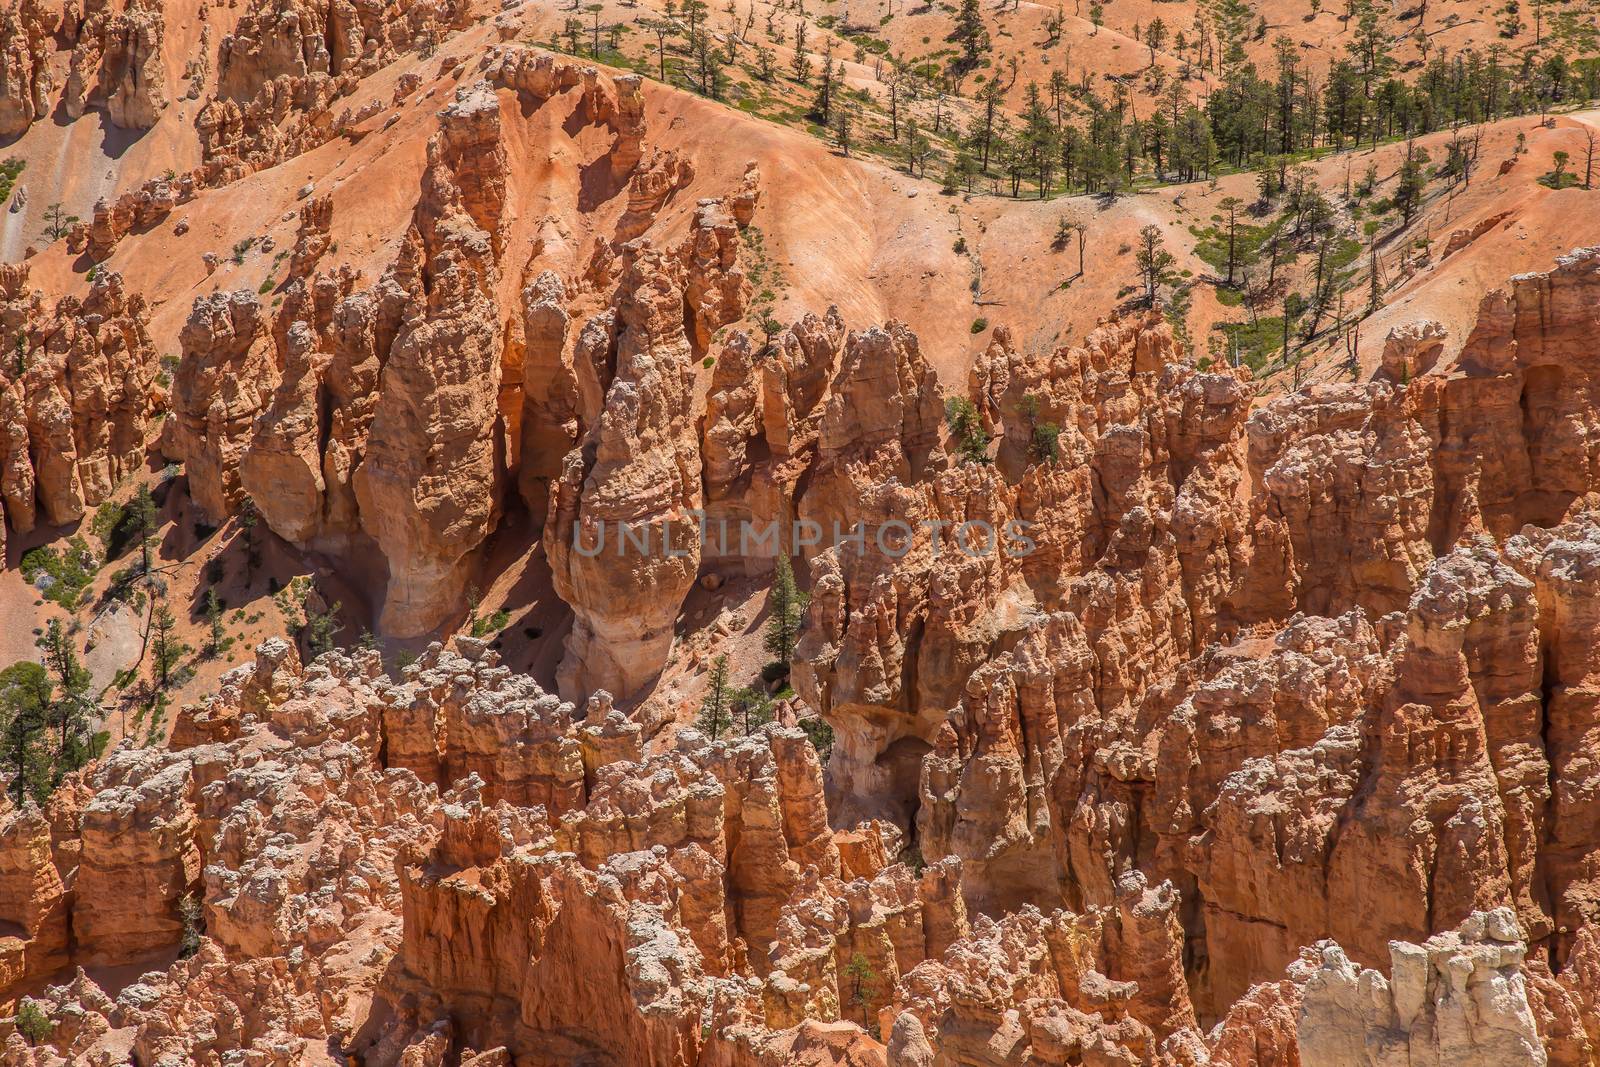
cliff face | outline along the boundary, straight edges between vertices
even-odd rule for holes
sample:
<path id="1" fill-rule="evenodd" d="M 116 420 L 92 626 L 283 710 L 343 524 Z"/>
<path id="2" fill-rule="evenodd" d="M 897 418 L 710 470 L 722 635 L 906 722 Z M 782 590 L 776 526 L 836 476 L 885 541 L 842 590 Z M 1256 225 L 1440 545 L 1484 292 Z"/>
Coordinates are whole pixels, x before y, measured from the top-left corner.
<path id="1" fill-rule="evenodd" d="M 0 343 L 8 355 L 0 374 L 0 493 L 4 498 L 6 518 L 14 532 L 28 532 L 40 521 L 56 526 L 71 524 L 108 497 L 115 486 L 143 462 L 152 419 L 164 401 L 155 382 L 158 361 L 147 331 L 148 310 L 142 297 L 127 292 L 120 274 L 108 273 L 96 278 L 85 299 L 66 297 L 47 308 L 42 293 L 28 288 L 29 267 L 25 264 L 0 267 Z"/>
<path id="2" fill-rule="evenodd" d="M 1262 398 L 1247 371 L 1191 364 L 1161 310 L 1111 317 L 1067 345 L 1028 344 L 997 326 L 963 379 L 941 378 L 936 337 L 825 306 L 777 323 L 763 227 L 784 219 L 762 173 L 653 143 L 679 117 L 634 75 L 612 74 L 517 43 L 515 19 L 485 21 L 481 49 L 433 51 L 476 19 L 466 3 L 253 1 L 227 14 L 214 71 L 194 71 L 197 165 L 102 200 L 67 244 L 97 264 L 184 211 L 207 224 L 205 190 L 411 122 L 417 166 L 393 189 L 395 230 L 362 267 L 335 242 L 351 194 L 302 186 L 266 286 L 191 284 L 168 396 L 144 299 L 114 270 L 56 302 L 31 289 L 29 265 L 0 266 L 0 499 L 12 534 L 80 521 L 155 452 L 180 463 L 200 517 L 218 524 L 245 504 L 302 557 L 374 580 L 374 631 L 416 644 L 454 627 L 504 538 L 527 536 L 528 575 L 566 607 L 548 664 L 555 691 L 504 667 L 487 639 L 436 645 L 391 677 L 375 651 L 332 652 L 307 665 L 275 641 L 177 718 L 167 751 L 121 743 L 38 807 L 0 809 L 0 1003 L 35 996 L 56 1026 L 37 1048 L 0 1021 L 0 1063 L 374 1064 L 955 1067 L 1600 1064 L 1600 349 L 1600 250 L 1580 251 L 1489 296 L 1455 357 L 1434 322 L 1395 331 L 1374 379 Z M 135 1 L 51 16 L 30 2 L 0 17 L 0 131 L 25 132 L 57 91 L 50 55 L 68 46 L 65 114 L 102 107 L 113 126 L 152 128 L 174 109 L 170 11 Z M 755 675 L 760 582 L 781 556 L 810 596 L 772 724 L 717 739 L 687 724 L 719 651 Z M 413 51 L 441 70 L 429 89 L 412 70 L 368 99 L 362 81 Z M 697 170 L 715 164 L 716 194 L 687 201 Z"/>
<path id="3" fill-rule="evenodd" d="M 503 106 L 573 110 L 577 120 L 614 137 L 600 161 L 625 181 L 637 164 L 641 119 L 636 78 L 609 79 L 532 51 L 512 47 L 481 58 L 481 80 L 463 84 L 437 117 L 410 229 L 393 264 L 370 287 L 348 268 L 320 270 L 333 205 L 320 197 L 305 203 L 282 304 L 268 314 L 253 293 L 217 294 L 197 301 L 187 326 L 165 453 L 188 464 L 201 508 L 217 522 L 249 494 L 272 530 L 296 545 L 346 555 L 379 549 L 390 574 L 378 628 L 388 636 L 414 636 L 432 631 L 462 611 L 473 552 L 497 526 L 507 491 L 520 485 L 552 530 L 550 554 L 558 588 L 579 617 L 566 667 L 574 693 L 603 685 L 629 696 L 658 672 L 670 641 L 672 618 L 697 569 L 693 554 L 676 558 L 660 573 L 606 571 L 569 552 L 568 526 L 633 524 L 659 541 L 675 519 L 681 532 L 701 500 L 692 393 L 695 367 L 714 330 L 741 316 L 748 287 L 737 267 L 738 225 L 726 211 L 704 207 L 687 240 L 674 247 L 606 246 L 582 297 L 606 294 L 607 312 L 580 330 L 583 349 L 575 363 L 568 336 L 566 283 L 532 261 L 509 261 L 505 241 L 508 162 L 501 118 Z M 505 302 L 503 275 L 526 276 L 520 302 Z"/>
<path id="4" fill-rule="evenodd" d="M 48 112 L 53 80 L 48 61 L 48 37 L 58 29 L 58 17 L 43 0 L 30 0 L 7 11 L 0 25 L 0 62 L 3 66 L 3 79 L 0 83 L 0 134 L 10 137 L 24 132 L 33 121 Z"/>
<path id="5" fill-rule="evenodd" d="M 297 281 L 274 326 L 252 298 L 217 296 L 197 305 L 173 402 L 197 500 L 227 508 L 240 490 L 306 543 L 364 530 L 402 568 L 397 611 L 451 598 L 452 546 L 493 525 L 504 420 L 572 445 L 548 492 L 547 536 L 557 589 L 576 610 L 559 697 L 501 669 L 479 641 L 430 654 L 391 683 L 370 656 L 325 658 L 303 675 L 274 648 L 176 726 L 174 755 L 118 751 L 97 770 L 62 836 L 21 811 L 6 831 L 16 982 L 53 972 L 66 958 L 125 963 L 171 951 L 188 895 L 203 899 L 213 942 L 174 968 L 142 1015 L 106 1019 L 152 1047 L 194 1049 L 157 1021 L 191 1012 L 185 976 L 302 949 L 342 969 L 276 986 L 273 996 L 341 995 L 317 1017 L 262 1015 L 237 1040 L 334 1035 L 383 1064 L 460 1048 L 554 1061 L 594 1046 L 617 1063 L 774 1063 L 826 1038 L 815 1024 L 859 1024 L 867 1063 L 917 1064 L 1071 1062 L 1265 1064 L 1369 1062 L 1591 1062 L 1596 1051 L 1593 754 L 1600 743 L 1587 675 L 1600 528 L 1587 504 L 1589 351 L 1572 340 L 1594 325 L 1600 255 L 1585 254 L 1491 299 L 1460 361 L 1408 382 L 1317 387 L 1253 409 L 1247 377 L 1183 367 L 1159 317 L 1113 322 L 1049 357 L 1021 355 L 999 331 L 966 386 L 971 423 L 946 425 L 942 390 L 904 326 L 847 330 L 834 313 L 779 332 L 759 357 L 745 334 L 715 335 L 743 297 L 736 200 L 705 202 L 677 247 L 621 246 L 612 301 L 583 319 L 566 281 L 542 272 L 522 288 L 519 382 L 541 386 L 506 405 L 494 317 L 497 186 L 460 175 L 499 173 L 496 97 L 480 85 L 445 108 L 406 253 L 371 296 L 337 276 Z M 796 652 L 796 688 L 835 730 L 826 770 L 804 734 L 784 726 L 723 743 L 619 710 L 610 694 L 643 686 L 671 653 L 670 629 L 705 549 L 685 516 L 700 507 L 729 516 L 785 518 L 862 537 L 796 545 L 814 594 Z M 247 798 L 257 835 L 277 832 L 229 767 L 294 762 L 328 744 L 350 789 L 351 827 L 396 858 L 376 886 L 303 929 L 231 831 Z M 673 555 L 586 554 L 557 534 L 625 522 L 680 541 Z M 693 421 L 694 364 L 715 354 L 703 418 Z M 425 507 L 425 469 L 458 470 Z M 307 207 L 301 241 L 315 247 L 322 209 Z M 386 1005 L 378 1033 L 355 1021 L 374 1002 Z M 312 860 L 272 877 L 314 882 Z M 402 427 L 438 423 L 412 447 Z M 349 939 L 374 947 L 355 965 Z"/>
<path id="6" fill-rule="evenodd" d="M 66 962 L 146 965 L 142 981 L 113 1002 L 84 974 L 35 996 L 45 1010 L 72 1021 L 35 1050 L 13 1041 L 6 1053 L 18 1064 L 97 1063 L 114 1049 L 205 1064 L 235 1050 L 306 1064 L 330 1041 L 374 1064 L 436 1063 L 447 1051 L 471 1062 L 557 1062 L 589 1054 L 617 1063 L 770 1065 L 817 1062 L 896 1065 L 1081 1062 L 1188 1064 L 1592 1063 L 1600 942 L 1591 923 L 1574 940 L 1559 974 L 1528 958 L 1525 928 L 1512 908 L 1472 912 L 1423 944 L 1389 942 L 1389 977 L 1362 969 L 1331 939 L 1292 955 L 1286 977 L 1253 987 L 1204 1035 L 1191 1000 L 1181 891 L 1128 871 L 1103 904 L 1045 911 L 1028 904 L 995 918 L 970 911 L 962 861 L 953 855 L 917 871 L 887 859 L 898 833 L 879 823 L 846 833 L 829 830 L 820 758 L 803 732 L 776 724 L 737 740 L 713 742 L 692 729 L 650 754 L 604 696 L 579 709 L 504 669 L 479 642 L 463 642 L 461 655 L 435 646 L 397 680 L 382 676 L 375 653 L 328 654 L 302 670 L 277 642 L 225 678 L 217 695 L 180 716 L 170 753 L 119 746 L 81 783 L 58 794 L 49 821 L 30 806 L 0 823 L 0 907 L 15 930 L 4 942 L 8 991 L 58 973 Z M 194 955 L 171 962 L 179 941 L 197 927 L 205 932 Z"/>

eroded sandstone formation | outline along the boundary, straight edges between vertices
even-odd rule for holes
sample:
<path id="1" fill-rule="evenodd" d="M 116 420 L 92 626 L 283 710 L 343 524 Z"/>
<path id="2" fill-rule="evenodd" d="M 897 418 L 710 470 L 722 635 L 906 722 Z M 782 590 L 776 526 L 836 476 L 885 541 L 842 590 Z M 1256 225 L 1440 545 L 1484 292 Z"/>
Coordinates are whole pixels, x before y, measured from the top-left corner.
<path id="1" fill-rule="evenodd" d="M 152 420 L 162 401 L 156 382 L 158 358 L 148 334 L 148 310 L 143 297 L 126 289 L 121 276 L 113 271 L 97 276 L 85 298 L 66 297 L 47 308 L 42 292 L 28 289 L 29 266 L 0 266 L 0 347 L 7 353 L 0 370 L 0 489 L 9 526 L 24 533 L 41 521 L 55 527 L 73 522 L 107 498 L 118 483 L 143 463 Z"/>
<path id="2" fill-rule="evenodd" d="M 1492 293 L 1455 358 L 1436 322 L 1396 330 L 1375 379 L 1259 398 L 1248 372 L 1191 365 L 1160 310 L 1107 320 L 1074 345 L 1028 349 L 997 327 L 965 381 L 941 381 L 913 330 L 818 309 L 787 325 L 751 320 L 761 171 L 688 203 L 696 166 L 651 144 L 642 82 L 505 43 L 441 62 L 455 83 L 427 106 L 426 153 L 392 259 L 365 273 L 336 258 L 334 197 L 307 185 L 278 297 L 244 289 L 201 294 L 189 309 L 162 442 L 203 518 L 219 523 L 245 500 L 291 545 L 382 576 L 376 630 L 416 638 L 458 622 L 488 541 L 511 514 L 533 537 L 571 619 L 553 693 L 501 666 L 487 641 L 466 638 L 388 676 L 375 652 L 335 653 L 303 666 L 277 641 L 177 720 L 168 752 L 120 744 L 50 803 L 0 813 L 0 987 L 37 996 L 58 1025 L 39 1049 L 9 1033 L 3 1063 L 312 1063 L 335 1052 L 372 1064 L 1029 1065 L 1595 1064 L 1600 1058 L 1600 738 L 1600 433 L 1596 433 L 1600 249 Z M 13 531 L 79 520 L 141 463 L 159 395 L 144 303 L 112 272 L 48 309 L 21 266 L 0 275 L 0 494 Z M 337 109 L 362 77 L 470 22 L 466 5 L 257 2 L 222 42 L 214 96 L 201 112 L 202 166 L 101 203 L 68 243 L 98 262 L 196 193 L 342 135 L 355 142 L 380 127 L 383 99 Z M 778 724 L 713 741 L 652 690 L 664 670 L 699 684 L 680 638 L 690 591 L 761 574 L 781 555 L 811 594 Z M 27 127 L 50 92 L 47 36 L 73 42 L 67 107 L 104 106 L 117 125 L 151 126 L 164 106 L 159 7 L 99 5 L 57 27 L 27 4 L 0 23 L 0 127 Z M 582 198 L 587 229 L 520 213 L 533 199 L 514 166 L 530 116 L 557 141 L 540 195 Z M 742 524 L 776 533 L 752 547 L 723 540 Z M 414 71 L 395 84 L 390 109 L 419 92 Z"/>
<path id="3" fill-rule="evenodd" d="M 462 611 L 474 551 L 496 527 L 508 492 L 516 488 L 545 523 L 556 587 L 578 616 L 563 671 L 569 696 L 605 687 L 628 699 L 654 677 L 668 654 L 675 611 L 698 571 L 696 511 L 703 501 L 694 390 L 697 369 L 719 328 L 741 317 L 750 290 L 738 263 L 741 217 L 748 223 L 757 192 L 754 172 L 730 199 L 701 203 L 684 240 L 660 248 L 649 239 L 599 243 L 585 275 L 569 279 L 532 261 L 506 261 L 507 158 L 500 110 L 509 105 L 562 111 L 610 136 L 601 157 L 622 192 L 640 161 L 643 117 L 637 78 L 609 78 L 532 50 L 508 47 L 480 58 L 481 80 L 465 82 L 438 115 L 410 231 L 395 262 L 373 284 L 347 268 L 321 271 L 333 206 L 321 196 L 304 204 L 282 305 L 270 314 L 252 292 L 221 293 L 197 300 L 188 324 L 165 452 L 188 465 L 198 504 L 215 522 L 250 495 L 273 530 L 296 545 L 348 555 L 379 549 L 390 576 L 379 626 L 386 635 L 409 636 L 431 631 Z M 624 524 L 652 543 L 671 541 L 672 557 L 596 562 L 572 549 L 568 529 L 605 530 L 615 539 Z M 604 299 L 603 311 L 581 322 L 571 322 L 570 301 Z M 524 277 L 520 300 L 504 301 L 504 276 Z"/>
<path id="4" fill-rule="evenodd" d="M 48 61 L 50 49 L 49 37 L 58 28 L 59 16 L 42 0 L 26 0 L 0 13 L 0 135 L 10 137 L 24 132 L 34 120 L 48 113 L 53 81 Z"/>

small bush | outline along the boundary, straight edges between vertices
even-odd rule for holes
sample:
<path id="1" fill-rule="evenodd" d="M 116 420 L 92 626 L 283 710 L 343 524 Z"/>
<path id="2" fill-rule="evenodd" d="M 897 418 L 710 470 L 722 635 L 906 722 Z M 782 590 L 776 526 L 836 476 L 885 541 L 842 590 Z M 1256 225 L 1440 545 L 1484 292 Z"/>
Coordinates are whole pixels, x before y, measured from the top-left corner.
<path id="1" fill-rule="evenodd" d="M 126 545 L 125 537 L 129 534 L 123 528 L 127 518 L 127 510 L 124 506 L 107 500 L 99 506 L 90 525 L 91 532 L 101 543 L 105 549 L 108 558 L 115 558 Z"/>
<path id="2" fill-rule="evenodd" d="M 44 599 L 53 601 L 70 610 L 76 608 L 83 593 L 92 581 L 99 566 L 99 559 L 81 535 L 75 535 L 68 540 L 64 551 L 58 552 L 50 546 L 40 546 L 25 552 L 19 564 L 25 581 L 35 585 L 46 579 L 42 593 Z"/>
<path id="3" fill-rule="evenodd" d="M 25 998 L 19 1001 L 15 1017 L 16 1029 L 31 1045 L 35 1046 L 47 1039 L 53 1030 L 54 1024 L 39 1004 L 31 999 Z"/>
<path id="4" fill-rule="evenodd" d="M 978 317 L 971 323 L 970 331 L 974 336 L 983 333 L 988 327 L 988 323 L 985 317 Z"/>
<path id="5" fill-rule="evenodd" d="M 471 626 L 471 635 L 475 638 L 481 638 L 497 633 L 505 628 L 510 623 L 510 616 L 508 611 L 501 609 L 488 616 L 474 619 Z"/>
<path id="6" fill-rule="evenodd" d="M 1055 422 L 1042 422 L 1034 427 L 1030 442 L 1030 455 L 1037 461 L 1055 463 L 1059 458 L 1059 442 L 1060 428 Z"/>
<path id="7" fill-rule="evenodd" d="M 987 451 L 990 439 L 988 434 L 983 428 L 976 408 L 971 401 L 961 397 L 950 397 L 946 403 L 946 421 L 948 429 L 955 438 L 958 452 L 965 462 L 987 463 Z"/>
<path id="8" fill-rule="evenodd" d="M 201 902 L 196 894 L 191 893 L 184 896 L 179 903 L 179 913 L 181 928 L 181 935 L 178 959 L 190 959 L 199 951 L 204 930 L 204 920 Z"/>
<path id="9" fill-rule="evenodd" d="M 799 720 L 798 726 L 807 736 L 817 753 L 820 760 L 825 763 L 829 758 L 834 742 L 834 732 L 831 726 L 821 717 L 811 717 Z"/>

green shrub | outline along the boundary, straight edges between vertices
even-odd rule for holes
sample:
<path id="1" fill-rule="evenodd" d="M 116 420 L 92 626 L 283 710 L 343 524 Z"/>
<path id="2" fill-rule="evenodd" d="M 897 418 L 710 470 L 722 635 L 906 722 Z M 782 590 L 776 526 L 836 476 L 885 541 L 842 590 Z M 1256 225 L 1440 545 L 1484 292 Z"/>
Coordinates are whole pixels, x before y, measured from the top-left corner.
<path id="1" fill-rule="evenodd" d="M 1053 463 L 1059 459 L 1059 442 L 1060 428 L 1055 422 L 1043 422 L 1034 426 L 1030 442 L 1030 455 L 1037 461 L 1047 461 Z"/>
<path id="2" fill-rule="evenodd" d="M 35 1046 L 47 1039 L 53 1030 L 54 1024 L 39 1004 L 30 998 L 22 998 L 19 1002 L 15 1017 L 16 1029 L 31 1045 Z"/>
<path id="3" fill-rule="evenodd" d="M 204 930 L 204 922 L 202 905 L 197 895 L 191 892 L 180 899 L 179 906 L 179 913 L 181 928 L 180 944 L 178 958 L 183 959 L 191 958 L 199 951 Z"/>
<path id="4" fill-rule="evenodd" d="M 483 638 L 501 631 L 510 623 L 510 613 L 503 608 L 487 616 L 474 619 L 471 626 L 471 635 L 475 638 Z"/>
<path id="5" fill-rule="evenodd" d="M 75 535 L 67 541 L 64 551 L 58 552 L 50 546 L 40 546 L 25 552 L 19 564 L 25 581 L 34 585 L 42 577 L 49 577 L 48 585 L 42 592 L 43 597 L 71 610 L 77 607 L 84 591 L 92 582 L 100 561 L 81 535 Z"/>
<path id="6" fill-rule="evenodd" d="M 802 718 L 797 725 L 807 736 L 822 762 L 826 762 L 831 754 L 834 741 L 834 732 L 831 726 L 823 719 L 819 717 Z"/>
<path id="7" fill-rule="evenodd" d="M 990 440 L 989 434 L 984 430 L 976 408 L 971 401 L 961 397 L 950 397 L 946 403 L 946 421 L 948 429 L 956 440 L 957 450 L 964 462 L 987 463 L 987 451 Z"/>

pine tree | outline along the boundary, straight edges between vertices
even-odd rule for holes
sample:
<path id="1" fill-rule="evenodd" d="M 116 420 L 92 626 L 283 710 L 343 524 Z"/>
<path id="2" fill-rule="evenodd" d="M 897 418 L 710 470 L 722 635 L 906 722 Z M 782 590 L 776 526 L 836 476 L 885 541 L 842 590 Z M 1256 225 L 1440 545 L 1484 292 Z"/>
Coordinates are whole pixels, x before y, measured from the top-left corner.
<path id="1" fill-rule="evenodd" d="M 849 157 L 851 141 L 854 125 L 853 109 L 848 104 L 835 108 L 834 115 L 833 130 L 836 142 L 844 156 Z"/>
<path id="2" fill-rule="evenodd" d="M 865 956 L 858 952 L 852 955 L 846 966 L 844 974 L 850 989 L 848 1003 L 861 1012 L 864 1018 L 870 1018 L 876 993 L 878 976 Z"/>
<path id="3" fill-rule="evenodd" d="M 803 21 L 796 23 L 794 48 L 791 63 L 791 67 L 795 81 L 801 85 L 809 84 L 812 68 L 810 59 L 806 52 L 807 24 Z"/>
<path id="4" fill-rule="evenodd" d="M 1159 50 L 1166 44 L 1167 27 L 1161 17 L 1156 17 L 1146 29 L 1145 42 L 1148 47 L 1150 56 L 1150 65 L 1154 67 Z"/>
<path id="5" fill-rule="evenodd" d="M 967 397 L 948 397 L 945 407 L 945 422 L 963 462 L 981 464 L 988 462 L 989 433 L 984 428 L 976 407 Z"/>
<path id="6" fill-rule="evenodd" d="M 1399 182 L 1394 195 L 1394 205 L 1402 211 L 1403 226 L 1409 226 L 1422 202 L 1427 180 L 1425 165 L 1429 159 L 1427 151 L 1408 144 L 1407 153 L 1400 170 Z"/>
<path id="7" fill-rule="evenodd" d="M 767 625 L 764 643 L 766 650 L 787 668 L 790 662 L 808 598 L 798 587 L 787 555 L 780 554 L 776 561 L 773 584 L 770 589 L 768 603 L 770 617 Z"/>
<path id="8" fill-rule="evenodd" d="M 324 612 L 307 612 L 305 631 L 308 649 L 313 657 L 331 651 L 336 647 L 335 636 L 339 629 L 338 616 L 342 609 L 342 602 L 336 602 Z"/>
<path id="9" fill-rule="evenodd" d="M 772 706 L 772 701 L 765 691 L 757 687 L 744 687 L 733 691 L 730 700 L 730 714 L 734 724 L 743 736 L 749 736 L 763 725 L 772 721 L 775 717 Z"/>
<path id="10" fill-rule="evenodd" d="M 248 584 L 261 561 L 258 532 L 259 520 L 259 513 L 252 497 L 246 495 L 240 502 L 239 524 L 245 542 L 246 556 L 246 583 Z"/>
<path id="11" fill-rule="evenodd" d="M 71 638 L 60 619 L 53 619 L 39 644 L 44 653 L 45 665 L 53 677 L 55 692 L 47 714 L 47 727 L 53 747 L 51 754 L 51 786 L 57 785 L 67 773 L 79 769 L 99 754 L 91 718 L 95 701 L 91 693 L 92 675 L 79 661 Z"/>
<path id="12" fill-rule="evenodd" d="M 1566 166 L 1570 159 L 1570 154 L 1565 151 L 1556 151 L 1553 155 L 1553 166 L 1551 186 L 1559 191 L 1563 187 L 1563 183 L 1566 176 Z"/>
<path id="13" fill-rule="evenodd" d="M 45 731 L 54 691 L 48 672 L 39 663 L 20 661 L 0 672 L 0 772 L 7 776 L 6 791 L 15 805 L 21 806 L 28 797 L 42 803 L 50 791 L 50 760 L 44 744 Z"/>
<path id="14" fill-rule="evenodd" d="M 717 739 L 723 729 L 727 728 L 731 722 L 728 708 L 729 692 L 728 688 L 729 672 L 728 656 L 721 654 L 713 662 L 707 691 L 696 718 L 696 725 L 713 740 Z"/>
<path id="15" fill-rule="evenodd" d="M 38 1045 L 48 1039 L 54 1028 L 54 1023 L 39 1004 L 30 998 L 22 998 L 17 1007 L 15 1015 L 15 1026 L 18 1033 L 22 1035 L 30 1047 Z"/>
<path id="16" fill-rule="evenodd" d="M 208 588 L 203 607 L 209 630 L 209 640 L 207 648 L 207 656 L 214 657 L 220 654 L 225 639 L 222 606 L 214 588 Z"/>
<path id="17" fill-rule="evenodd" d="M 1154 305 L 1159 286 L 1169 280 L 1175 257 L 1164 249 L 1159 229 L 1153 225 L 1147 225 L 1139 233 L 1141 245 L 1136 253 L 1136 262 L 1144 284 L 1147 303 Z"/>
<path id="18" fill-rule="evenodd" d="M 192 957 L 200 950 L 205 927 L 203 907 L 199 895 L 190 892 L 180 899 L 178 907 L 181 931 L 178 959 L 187 959 Z"/>
<path id="19" fill-rule="evenodd" d="M 174 634 L 176 619 L 165 603 L 158 603 L 154 609 L 151 620 L 151 648 L 153 659 L 155 684 L 158 691 L 164 691 L 172 684 L 176 667 L 183 656 L 184 648 Z"/>
<path id="20" fill-rule="evenodd" d="M 960 44 L 962 52 L 958 67 L 961 72 L 968 72 L 976 68 L 989 44 L 989 34 L 982 20 L 979 0 L 961 0 L 961 5 L 957 14 L 951 38 Z"/>
<path id="21" fill-rule="evenodd" d="M 823 127 L 829 126 L 833 117 L 833 92 L 838 69 L 832 56 L 831 38 L 825 48 L 818 91 L 810 114 Z"/>
<path id="22" fill-rule="evenodd" d="M 79 220 L 77 216 L 66 213 L 60 201 L 48 205 L 45 214 L 46 227 L 45 233 L 53 241 L 65 236 Z"/>
<path id="23" fill-rule="evenodd" d="M 152 568 L 152 551 L 156 532 L 158 528 L 158 511 L 149 487 L 141 485 L 128 505 L 126 522 L 130 531 L 140 545 L 141 559 L 141 573 L 148 574 Z"/>

